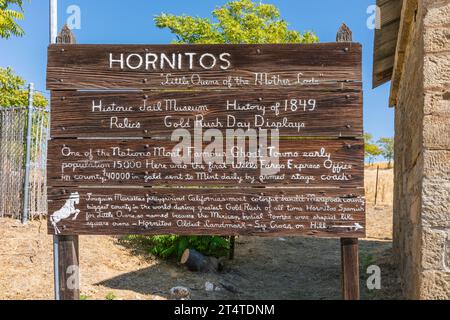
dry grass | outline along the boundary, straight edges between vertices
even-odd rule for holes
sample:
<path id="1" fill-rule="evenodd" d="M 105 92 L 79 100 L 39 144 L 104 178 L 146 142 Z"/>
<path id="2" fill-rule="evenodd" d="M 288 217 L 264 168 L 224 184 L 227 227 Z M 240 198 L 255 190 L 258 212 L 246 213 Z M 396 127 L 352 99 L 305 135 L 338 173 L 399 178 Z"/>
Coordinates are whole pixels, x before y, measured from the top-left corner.
<path id="1" fill-rule="evenodd" d="M 393 165 L 391 162 L 390 166 L 388 162 L 376 162 L 372 164 L 365 164 L 365 169 L 377 169 L 377 166 L 380 169 L 393 169 Z"/>
<path id="2" fill-rule="evenodd" d="M 378 188 L 377 201 L 376 205 L 388 206 L 392 206 L 393 200 L 393 169 L 380 169 L 378 173 Z M 375 200 L 376 180 L 377 172 L 376 168 L 372 169 L 365 169 L 365 184 L 366 198 L 368 203 L 375 205 Z"/>

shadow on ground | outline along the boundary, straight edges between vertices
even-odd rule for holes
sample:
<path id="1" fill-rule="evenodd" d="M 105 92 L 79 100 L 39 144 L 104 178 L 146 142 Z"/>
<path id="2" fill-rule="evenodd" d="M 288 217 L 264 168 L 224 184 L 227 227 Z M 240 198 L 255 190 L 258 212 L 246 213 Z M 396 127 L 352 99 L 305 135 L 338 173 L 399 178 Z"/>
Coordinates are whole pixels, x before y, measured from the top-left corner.
<path id="1" fill-rule="evenodd" d="M 113 290 L 126 290 L 146 295 L 159 295 L 166 298 L 169 290 L 175 286 L 184 286 L 192 289 L 192 299 L 278 299 L 282 300 L 299 299 L 340 299 L 340 239 L 278 238 L 239 237 L 237 241 L 235 260 L 228 262 L 223 273 L 192 273 L 174 261 L 163 261 L 151 267 L 128 273 L 97 283 Z M 360 240 L 361 292 L 362 299 L 400 299 L 396 270 L 393 264 L 391 241 Z M 375 264 L 381 268 L 381 290 L 367 290 L 366 281 L 370 275 L 366 273 L 367 267 Z M 207 281 L 218 287 L 218 291 L 205 291 L 205 285 Z"/>

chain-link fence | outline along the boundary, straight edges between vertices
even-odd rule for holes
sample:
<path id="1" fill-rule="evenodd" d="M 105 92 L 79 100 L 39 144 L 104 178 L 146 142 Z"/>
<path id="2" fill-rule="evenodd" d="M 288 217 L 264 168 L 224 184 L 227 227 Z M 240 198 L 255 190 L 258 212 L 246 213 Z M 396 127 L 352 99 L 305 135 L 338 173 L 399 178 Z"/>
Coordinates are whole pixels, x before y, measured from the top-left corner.
<path id="1" fill-rule="evenodd" d="M 27 119 L 28 113 L 27 108 L 23 107 L 0 107 L 0 217 L 9 216 L 7 217 L 21 218 L 23 212 L 24 190 L 26 189 L 24 185 L 26 168 L 25 158 L 26 148 Z M 31 108 L 32 116 L 32 126 L 31 135 L 28 194 L 29 204 L 29 218 L 32 219 L 47 214 L 46 181 L 46 162 L 48 131 L 48 110 L 37 108 Z"/>
<path id="2" fill-rule="evenodd" d="M 20 217 L 23 204 L 22 203 L 24 176 L 24 169 L 23 165 L 24 157 L 24 137 L 27 115 L 27 109 L 15 107 L 11 108 L 4 108 L 0 107 L 0 174 L 0 216 L 5 216 Z"/>
<path id="3" fill-rule="evenodd" d="M 48 134 L 49 114 L 48 110 L 36 109 L 33 112 L 33 125 L 31 147 L 29 189 L 29 208 L 30 216 L 32 219 L 37 216 L 47 215 L 47 195 L 46 174 L 47 152 Z"/>

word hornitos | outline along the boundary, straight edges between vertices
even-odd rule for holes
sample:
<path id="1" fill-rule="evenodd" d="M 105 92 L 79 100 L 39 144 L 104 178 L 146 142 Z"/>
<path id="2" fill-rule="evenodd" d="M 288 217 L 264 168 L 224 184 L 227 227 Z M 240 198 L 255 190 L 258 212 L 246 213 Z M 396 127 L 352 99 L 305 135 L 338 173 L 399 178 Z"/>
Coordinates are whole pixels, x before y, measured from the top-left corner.
<path id="1" fill-rule="evenodd" d="M 134 70 L 140 70 L 144 69 L 148 71 L 163 70 L 171 69 L 172 70 L 182 70 L 187 68 L 189 70 L 200 68 L 204 70 L 210 70 L 214 69 L 227 70 L 231 67 L 231 54 L 227 53 L 222 53 L 217 55 L 210 53 L 205 53 L 201 54 L 192 52 L 187 52 L 183 53 L 174 53 L 170 54 L 162 53 L 151 53 L 141 54 L 137 53 L 123 54 L 125 53 L 117 54 L 109 53 L 109 68 L 112 69 L 115 67 L 119 66 L 121 70 L 127 69 Z"/>

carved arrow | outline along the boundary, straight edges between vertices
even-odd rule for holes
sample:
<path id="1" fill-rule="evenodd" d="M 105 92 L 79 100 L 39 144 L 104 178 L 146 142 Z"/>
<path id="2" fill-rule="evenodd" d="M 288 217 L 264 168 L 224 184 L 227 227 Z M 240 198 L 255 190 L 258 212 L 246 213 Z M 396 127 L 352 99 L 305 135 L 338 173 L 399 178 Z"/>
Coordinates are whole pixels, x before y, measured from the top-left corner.
<path id="1" fill-rule="evenodd" d="M 338 225 L 332 226 L 329 228 L 341 228 L 350 229 L 354 229 L 354 231 L 357 231 L 365 228 L 358 223 L 353 224 L 355 225 L 348 226 L 344 226 Z"/>

